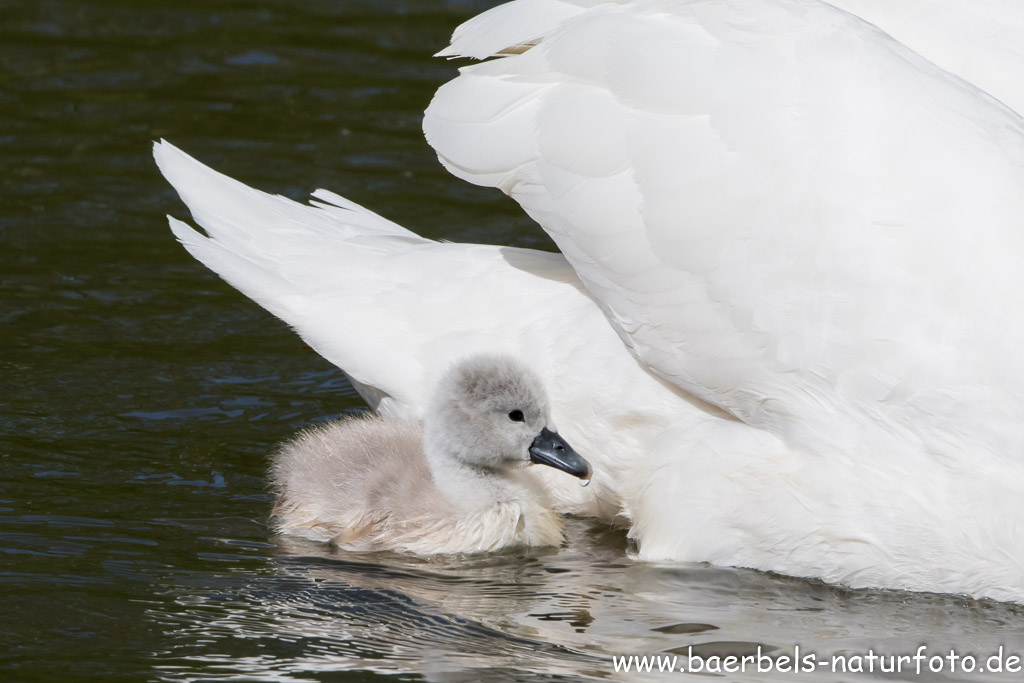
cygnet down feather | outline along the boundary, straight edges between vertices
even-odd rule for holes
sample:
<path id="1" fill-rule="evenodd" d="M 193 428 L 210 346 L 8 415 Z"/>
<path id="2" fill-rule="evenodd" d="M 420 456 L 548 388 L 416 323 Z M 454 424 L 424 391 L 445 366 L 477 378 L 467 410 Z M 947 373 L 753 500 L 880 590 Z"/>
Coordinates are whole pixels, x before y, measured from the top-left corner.
<path id="1" fill-rule="evenodd" d="M 505 547 L 559 545 L 563 540 L 561 522 L 549 507 L 544 490 L 524 471 L 529 464 L 547 465 L 589 481 L 591 466 L 558 435 L 551 421 L 548 400 L 540 378 L 520 362 L 505 356 L 476 356 L 453 365 L 440 380 L 424 421 L 390 419 L 377 415 L 344 419 L 304 432 L 281 448 L 274 458 L 271 474 L 279 496 L 273 513 L 278 532 L 334 543 L 349 550 L 394 550 L 426 554 L 494 551 Z"/>

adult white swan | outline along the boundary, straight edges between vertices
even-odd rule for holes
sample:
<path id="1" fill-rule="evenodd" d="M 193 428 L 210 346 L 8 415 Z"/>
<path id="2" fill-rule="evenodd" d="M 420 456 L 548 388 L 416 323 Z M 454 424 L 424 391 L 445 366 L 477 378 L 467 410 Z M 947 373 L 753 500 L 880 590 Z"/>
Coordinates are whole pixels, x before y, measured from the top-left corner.
<path id="1" fill-rule="evenodd" d="M 420 413 L 433 368 L 472 350 L 523 354 L 553 376 L 552 399 L 561 431 L 595 464 L 592 492 L 552 482 L 565 510 L 628 518 L 643 557 L 752 567 L 854 585 L 941 591 L 1024 601 L 1024 268 L 1024 123 L 1016 113 L 865 22 L 818 0 L 638 0 L 622 3 L 519 0 L 461 26 L 447 54 L 508 56 L 470 67 L 438 92 L 424 122 L 428 139 L 454 174 L 507 191 L 552 235 L 575 272 L 559 257 L 528 251 L 430 242 L 326 192 L 318 209 L 263 195 L 208 170 L 166 144 L 157 145 L 157 160 L 210 238 L 172 220 L 172 228 L 193 255 L 293 326 L 387 412 Z"/>

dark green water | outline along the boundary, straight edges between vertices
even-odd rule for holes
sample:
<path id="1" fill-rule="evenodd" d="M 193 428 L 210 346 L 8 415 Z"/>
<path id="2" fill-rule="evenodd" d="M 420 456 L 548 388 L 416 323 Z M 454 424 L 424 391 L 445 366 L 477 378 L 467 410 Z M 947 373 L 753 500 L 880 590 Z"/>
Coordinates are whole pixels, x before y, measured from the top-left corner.
<path id="1" fill-rule="evenodd" d="M 758 644 L 815 649 L 820 654 L 877 650 L 902 654 L 922 645 L 987 655 L 1002 645 L 1024 653 L 1024 610 L 948 597 L 845 590 L 743 571 L 633 563 L 621 534 L 573 521 L 567 548 L 545 552 L 427 560 L 391 555 L 353 555 L 275 537 L 267 531 L 266 453 L 303 425 L 363 406 L 345 378 L 280 323 L 197 265 L 171 238 L 164 214 L 187 215 L 150 160 L 150 142 L 163 136 L 205 162 L 252 185 L 298 199 L 322 185 L 431 237 L 546 248 L 547 240 L 509 200 L 450 178 L 422 139 L 419 117 L 435 88 L 454 74 L 455 64 L 430 58 L 459 22 L 492 4 L 480 0 L 306 1 L 260 0 L 44 0 L 0 5 L 0 435 L 0 681 L 128 680 L 371 680 L 383 674 L 439 681 L 635 678 L 614 673 L 611 655 L 665 652 L 696 643 L 706 652 L 746 651 Z M 1021 680 L 1011 675 L 906 678 L 906 680 Z M 873 677 L 817 673 L 797 680 L 853 680 Z M 747 674 L 726 680 L 789 680 L 794 675 Z"/>

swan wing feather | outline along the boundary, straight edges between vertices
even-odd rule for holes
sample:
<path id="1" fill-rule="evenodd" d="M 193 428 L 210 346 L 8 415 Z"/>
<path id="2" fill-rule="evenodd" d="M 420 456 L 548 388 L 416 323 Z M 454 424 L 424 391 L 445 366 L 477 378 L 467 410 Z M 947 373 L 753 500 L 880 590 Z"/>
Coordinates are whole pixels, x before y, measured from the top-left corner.
<path id="1" fill-rule="evenodd" d="M 1013 445 L 1024 441 L 1024 363 L 1020 354 L 1024 325 L 1003 313 L 1024 308 L 1024 226 L 1024 126 L 1019 116 L 857 18 L 816 0 L 640 1 L 599 5 L 562 22 L 524 53 L 471 66 L 439 90 L 425 116 L 424 131 L 445 165 L 458 177 L 505 190 L 548 231 L 635 356 L 664 378 L 745 421 L 819 451 L 858 452 L 869 424 L 883 444 L 892 430 L 929 441 L 923 450 L 953 451 L 970 443 L 1018 459 Z"/>

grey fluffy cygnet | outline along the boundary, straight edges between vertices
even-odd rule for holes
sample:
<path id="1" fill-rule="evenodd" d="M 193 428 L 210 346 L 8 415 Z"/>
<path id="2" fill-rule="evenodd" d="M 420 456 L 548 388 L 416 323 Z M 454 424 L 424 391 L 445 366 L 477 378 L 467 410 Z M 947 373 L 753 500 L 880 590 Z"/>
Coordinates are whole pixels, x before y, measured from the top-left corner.
<path id="1" fill-rule="evenodd" d="M 396 550 L 424 554 L 491 551 L 512 546 L 544 546 L 562 543 L 562 526 L 556 514 L 546 507 L 544 491 L 524 471 L 532 463 L 544 464 L 589 481 L 592 468 L 553 430 L 544 386 L 538 376 L 514 359 L 500 356 L 477 356 L 456 364 L 441 378 L 424 421 L 396 420 L 375 416 L 345 419 L 307 431 L 285 445 L 274 458 L 271 474 L 279 495 L 274 512 L 276 527 L 280 532 L 333 543 L 350 550 Z"/>

